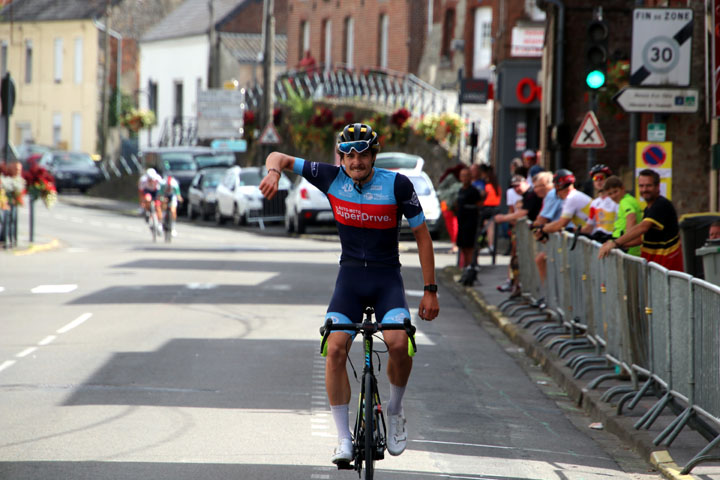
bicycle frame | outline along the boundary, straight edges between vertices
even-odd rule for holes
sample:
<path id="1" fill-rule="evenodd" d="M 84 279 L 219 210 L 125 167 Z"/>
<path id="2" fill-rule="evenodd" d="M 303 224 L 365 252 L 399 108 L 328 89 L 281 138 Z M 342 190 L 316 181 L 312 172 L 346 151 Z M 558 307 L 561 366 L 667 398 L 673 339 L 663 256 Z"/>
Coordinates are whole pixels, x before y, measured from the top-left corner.
<path id="1" fill-rule="evenodd" d="M 362 334 L 364 353 L 361 388 L 355 425 L 353 442 L 354 450 L 354 465 L 338 463 L 338 469 L 354 469 L 361 475 L 362 465 L 365 464 L 366 480 L 372 480 L 374 469 L 374 461 L 383 459 L 386 446 L 386 426 L 375 375 L 372 356 L 373 352 L 373 337 L 375 333 L 385 330 L 404 330 L 408 336 L 408 355 L 413 356 L 417 349 L 414 337 L 416 329 L 407 317 L 402 324 L 385 324 L 373 322 L 372 317 L 375 311 L 370 307 L 366 307 L 364 321 L 360 324 L 333 324 L 331 319 L 327 319 L 320 332 L 323 337 L 321 344 L 321 355 L 326 356 L 327 339 L 331 331 L 354 331 Z M 369 425 L 371 432 L 367 431 Z"/>

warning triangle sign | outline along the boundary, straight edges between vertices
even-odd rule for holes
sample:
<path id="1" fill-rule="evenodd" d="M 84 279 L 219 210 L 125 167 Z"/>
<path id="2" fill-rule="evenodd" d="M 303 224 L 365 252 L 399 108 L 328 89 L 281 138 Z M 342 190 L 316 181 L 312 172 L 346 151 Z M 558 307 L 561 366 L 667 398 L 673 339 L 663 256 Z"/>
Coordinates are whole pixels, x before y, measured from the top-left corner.
<path id="1" fill-rule="evenodd" d="M 271 119 L 263 130 L 258 140 L 259 144 L 264 145 L 276 145 L 281 143 L 281 139 L 274 125 Z"/>
<path id="2" fill-rule="evenodd" d="M 599 127 L 598 121 L 593 111 L 589 111 L 585 116 L 576 134 L 575 135 L 571 146 L 574 148 L 606 148 L 606 142 Z"/>

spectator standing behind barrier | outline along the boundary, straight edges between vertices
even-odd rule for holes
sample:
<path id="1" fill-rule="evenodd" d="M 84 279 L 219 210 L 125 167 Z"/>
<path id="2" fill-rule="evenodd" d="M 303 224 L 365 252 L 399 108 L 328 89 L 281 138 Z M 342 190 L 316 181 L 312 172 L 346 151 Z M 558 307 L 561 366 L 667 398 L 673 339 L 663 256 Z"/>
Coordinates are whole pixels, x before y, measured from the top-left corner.
<path id="1" fill-rule="evenodd" d="M 642 219 L 642 209 L 639 202 L 631 195 L 626 193 L 622 180 L 616 176 L 610 176 L 605 182 L 605 189 L 609 198 L 618 205 L 618 210 L 616 219 L 613 226 L 613 239 L 617 239 L 634 226 Z M 627 247 L 627 253 L 636 256 L 640 256 L 641 252 L 640 245 Z"/>
<path id="2" fill-rule="evenodd" d="M 710 225 L 709 229 L 709 233 L 708 240 L 720 240 L 720 221 L 715 221 Z"/>
<path id="3" fill-rule="evenodd" d="M 660 194 L 660 178 L 656 171 L 645 169 L 640 172 L 638 178 L 638 186 L 640 194 L 647 204 L 642 221 L 618 238 L 607 242 L 600 248 L 598 258 L 603 258 L 609 255 L 611 249 L 615 247 L 622 248 L 637 244 L 642 238 L 641 256 L 649 261 L 653 261 L 670 270 L 683 271 L 683 262 L 677 214 L 673 205 L 669 200 Z"/>
<path id="4" fill-rule="evenodd" d="M 462 186 L 458 192 L 455 208 L 458 223 L 457 246 L 460 250 L 459 267 L 462 268 L 471 265 L 473 261 L 473 255 L 475 244 L 477 238 L 478 216 L 478 211 L 482 203 L 480 193 L 472 184 L 470 169 L 463 168 L 459 175 Z"/>
<path id="5" fill-rule="evenodd" d="M 494 241 L 495 225 L 491 218 L 498 213 L 500 203 L 500 192 L 497 179 L 492 166 L 483 163 L 480 167 L 480 175 L 485 184 L 485 193 L 483 203 L 480 212 L 480 227 L 485 233 L 485 238 L 490 254 L 494 249 Z"/>
<path id="6" fill-rule="evenodd" d="M 471 180 L 471 184 L 481 193 L 482 198 L 484 198 L 485 192 L 485 181 L 482 179 L 480 165 L 478 164 L 472 164 L 470 167 Z"/>
<path id="7" fill-rule="evenodd" d="M 563 200 L 562 212 L 560 218 L 552 222 L 541 227 L 541 233 L 551 233 L 558 232 L 570 226 L 571 221 L 575 228 L 582 228 L 587 222 L 589 218 L 590 206 L 592 199 L 587 195 L 574 187 L 575 177 L 573 173 L 566 169 L 561 169 L 556 172 L 553 181 L 558 197 Z"/>
<path id="8" fill-rule="evenodd" d="M 457 218 L 453 210 L 453 207 L 456 201 L 457 195 L 461 187 L 461 184 L 458 178 L 459 171 L 463 168 L 465 168 L 463 164 L 458 164 L 458 166 L 452 167 L 446 170 L 440 178 L 437 194 L 443 216 L 444 222 L 449 235 L 452 246 L 450 253 L 457 253 L 457 247 L 456 243 L 458 228 Z"/>
<path id="9" fill-rule="evenodd" d="M 522 196 L 517 193 L 515 188 L 512 185 L 512 179 L 511 184 L 506 190 L 506 204 L 508 208 L 509 213 L 513 213 L 516 204 L 522 201 Z M 518 169 L 524 169 L 521 158 L 515 158 L 511 161 L 510 168 L 510 176 L 511 180 L 516 174 L 523 174 L 519 173 Z M 527 170 L 524 170 L 524 176 L 528 175 L 527 174 Z"/>
<path id="10" fill-rule="evenodd" d="M 541 233 L 541 228 L 545 225 L 555 221 L 561 217 L 563 204 L 563 200 L 557 195 L 557 191 L 554 187 L 552 172 L 540 172 L 535 176 L 534 189 L 537 195 L 543 198 L 543 206 L 538 216 L 532 225 L 535 239 L 543 244 L 547 241 L 547 234 Z M 546 252 L 541 251 L 536 255 L 535 260 L 542 286 L 545 282 L 546 276 L 546 265 L 547 257 Z"/>
<path id="11" fill-rule="evenodd" d="M 535 151 L 527 149 L 523 153 L 522 158 L 523 162 L 523 166 L 527 169 L 527 180 L 528 184 L 532 184 L 534 176 L 543 171 L 544 171 L 543 167 L 538 164 L 538 157 Z"/>
<path id="12" fill-rule="evenodd" d="M 602 243 L 612 238 L 612 234 L 615 220 L 617 216 L 618 205 L 607 194 L 605 184 L 607 179 L 612 173 L 609 167 L 599 164 L 592 167 L 590 173 L 593 184 L 593 189 L 595 196 L 591 203 L 588 223 L 581 229 L 581 233 L 589 236 L 594 240 Z"/>
<path id="13" fill-rule="evenodd" d="M 514 175 L 511 180 L 511 185 L 521 197 L 523 202 L 518 204 L 518 208 L 512 213 L 495 215 L 494 222 L 498 224 L 505 222 L 514 222 L 524 217 L 532 221 L 536 219 L 542 206 L 542 198 L 537 195 L 534 190 L 530 188 L 525 177 L 521 175 Z M 516 239 L 514 231 L 515 227 L 511 229 L 511 258 L 509 268 L 509 277 L 506 283 L 497 287 L 499 291 L 503 292 L 510 291 L 514 294 L 519 293 L 519 267 L 516 248 Z"/>

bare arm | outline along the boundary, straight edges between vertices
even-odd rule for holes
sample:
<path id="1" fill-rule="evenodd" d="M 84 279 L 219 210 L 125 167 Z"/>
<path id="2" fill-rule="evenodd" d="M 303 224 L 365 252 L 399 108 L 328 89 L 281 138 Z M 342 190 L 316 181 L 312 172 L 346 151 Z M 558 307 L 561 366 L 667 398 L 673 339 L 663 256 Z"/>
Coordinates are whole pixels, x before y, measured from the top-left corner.
<path id="1" fill-rule="evenodd" d="M 643 235 L 653 226 L 650 220 L 644 220 L 630 228 L 627 229 L 626 233 L 617 239 L 611 240 L 602 245 L 598 254 L 598 258 L 603 258 L 609 255 L 611 249 L 615 247 L 624 247 L 638 244 L 637 240 L 642 238 Z"/>
<path id="2" fill-rule="evenodd" d="M 433 246 L 431 237 L 427 226 L 424 222 L 412 230 L 416 240 L 423 278 L 424 285 L 435 284 L 435 267 Z M 419 306 L 418 315 L 422 318 L 430 321 L 437 317 L 439 310 L 439 306 L 436 292 L 431 292 L 425 291 Z"/>
<path id="3" fill-rule="evenodd" d="M 562 231 L 570 222 L 570 218 L 561 217 L 557 220 L 549 223 L 545 225 L 542 229 L 545 233 L 550 233 Z"/>
<path id="4" fill-rule="evenodd" d="M 528 212 L 529 211 L 521 208 L 516 208 L 516 210 L 507 214 L 496 214 L 493 220 L 497 223 L 507 222 L 520 219 L 527 215 Z"/>
<path id="5" fill-rule="evenodd" d="M 264 179 L 260 183 L 259 188 L 262 194 L 269 199 L 274 197 L 278 190 L 278 185 L 280 177 L 280 171 L 292 169 L 295 159 L 295 157 L 278 152 L 271 152 L 266 159 L 266 167 L 268 172 Z"/>

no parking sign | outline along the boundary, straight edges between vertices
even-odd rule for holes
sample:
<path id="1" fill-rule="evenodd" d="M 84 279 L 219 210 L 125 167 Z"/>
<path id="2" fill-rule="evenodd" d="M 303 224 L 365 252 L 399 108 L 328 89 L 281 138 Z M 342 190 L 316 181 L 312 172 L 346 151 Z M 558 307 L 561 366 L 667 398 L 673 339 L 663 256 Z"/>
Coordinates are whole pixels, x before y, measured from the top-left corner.
<path id="1" fill-rule="evenodd" d="M 637 183 L 637 178 L 640 171 L 646 169 L 652 169 L 658 173 L 660 177 L 660 189 L 662 195 L 671 200 L 672 172 L 672 142 L 636 142 L 636 171 L 635 175 L 636 197 L 641 203 L 644 208 L 645 204 L 639 194 L 639 189 Z"/>

